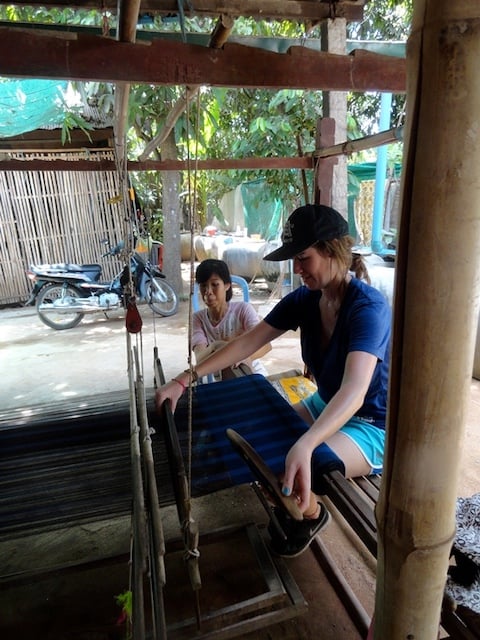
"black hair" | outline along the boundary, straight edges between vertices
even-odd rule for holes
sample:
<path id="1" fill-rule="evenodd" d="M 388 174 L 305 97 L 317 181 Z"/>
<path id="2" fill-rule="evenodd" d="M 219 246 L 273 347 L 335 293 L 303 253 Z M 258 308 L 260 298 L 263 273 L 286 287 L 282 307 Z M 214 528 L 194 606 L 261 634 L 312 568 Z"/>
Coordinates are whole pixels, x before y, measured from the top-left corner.
<path id="1" fill-rule="evenodd" d="M 199 264 L 195 273 L 195 279 L 198 284 L 206 283 L 211 276 L 215 274 L 226 284 L 232 284 L 230 272 L 227 264 L 223 260 L 213 259 L 206 259 Z M 227 302 L 231 300 L 233 294 L 232 290 L 232 286 L 226 291 L 226 300 Z"/>

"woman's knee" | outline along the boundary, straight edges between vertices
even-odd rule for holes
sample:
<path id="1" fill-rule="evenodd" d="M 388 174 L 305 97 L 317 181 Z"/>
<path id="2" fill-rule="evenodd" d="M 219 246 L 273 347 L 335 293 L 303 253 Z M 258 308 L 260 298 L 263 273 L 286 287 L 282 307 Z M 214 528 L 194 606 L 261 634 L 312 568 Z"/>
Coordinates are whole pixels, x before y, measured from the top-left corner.
<path id="1" fill-rule="evenodd" d="M 345 435 L 341 433 L 336 433 L 327 440 L 326 443 L 342 461 L 345 467 L 345 475 L 347 478 L 370 474 L 372 470 L 371 466 L 365 457 L 358 445 Z"/>

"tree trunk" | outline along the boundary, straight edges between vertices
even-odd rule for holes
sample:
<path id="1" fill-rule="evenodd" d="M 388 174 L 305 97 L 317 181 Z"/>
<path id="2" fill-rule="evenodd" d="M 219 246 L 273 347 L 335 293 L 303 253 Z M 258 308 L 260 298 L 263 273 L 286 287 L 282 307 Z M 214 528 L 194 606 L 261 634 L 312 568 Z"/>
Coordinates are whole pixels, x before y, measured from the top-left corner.
<path id="1" fill-rule="evenodd" d="M 477 68 L 480 57 L 480 8 L 477 0 L 454 3 L 449 0 L 415 0 L 413 25 L 407 51 L 407 134 L 404 156 L 403 197 L 396 276 L 393 347 L 386 460 L 377 514 L 379 537 L 374 639 L 379 640 L 436 640 L 450 549 L 455 530 L 455 512 L 460 456 L 471 377 L 479 298 L 480 210 L 480 75 Z"/>
<path id="2" fill-rule="evenodd" d="M 182 211 L 179 196 L 180 173 L 175 171 L 164 171 L 162 175 L 163 233 L 163 269 L 167 278 L 179 296 L 183 294 L 183 285 L 181 273 L 181 245 L 180 226 Z M 162 144 L 162 159 L 177 159 L 178 153 L 173 130 Z"/>

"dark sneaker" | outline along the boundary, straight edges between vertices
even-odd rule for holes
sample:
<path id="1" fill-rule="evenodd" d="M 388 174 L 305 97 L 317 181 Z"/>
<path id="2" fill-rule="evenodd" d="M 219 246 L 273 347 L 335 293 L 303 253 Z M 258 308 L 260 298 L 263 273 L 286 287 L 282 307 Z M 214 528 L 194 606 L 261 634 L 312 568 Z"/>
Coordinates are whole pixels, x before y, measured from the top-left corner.
<path id="1" fill-rule="evenodd" d="M 318 518 L 314 519 L 308 519 L 306 518 L 301 521 L 294 520 L 281 509 L 277 507 L 273 507 L 273 512 L 287 539 L 282 536 L 276 527 L 270 522 L 268 526 L 268 530 L 271 536 L 270 547 L 275 554 L 284 557 L 295 557 L 299 555 L 308 548 L 314 538 L 328 523 L 330 518 L 330 514 L 322 503 L 319 503 L 320 507 L 320 513 Z"/>

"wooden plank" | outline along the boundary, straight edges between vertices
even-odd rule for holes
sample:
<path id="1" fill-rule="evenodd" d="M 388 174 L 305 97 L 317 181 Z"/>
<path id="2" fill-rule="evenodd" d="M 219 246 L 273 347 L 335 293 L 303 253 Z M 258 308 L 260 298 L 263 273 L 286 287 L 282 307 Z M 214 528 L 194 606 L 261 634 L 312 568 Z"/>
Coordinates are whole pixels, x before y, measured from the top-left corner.
<path id="1" fill-rule="evenodd" d="M 338 472 L 333 472 L 325 475 L 326 488 L 325 494 L 332 502 L 373 556 L 376 557 L 377 550 L 376 529 L 375 519 L 373 509 L 365 500 L 354 488 L 352 483 L 347 480 Z"/>
<path id="2" fill-rule="evenodd" d="M 283 158 L 277 157 L 258 157 L 230 159 L 200 159 L 195 162 L 198 170 L 258 169 L 313 169 L 315 161 L 313 157 L 308 155 L 303 157 L 287 157 Z M 73 163 L 69 160 L 62 159 L 52 160 L 35 159 L 31 160 L 14 159 L 0 160 L 0 171 L 39 171 L 43 170 L 70 171 L 117 172 L 116 163 L 112 160 L 103 159 L 98 161 L 81 159 Z M 189 164 L 187 160 L 164 160 L 128 161 L 128 171 L 146 171 L 150 170 L 163 171 L 179 171 L 189 169 Z"/>
<path id="3" fill-rule="evenodd" d="M 168 624 L 168 637 L 177 640 L 188 640 L 194 637 L 200 640 L 224 640 L 235 637 L 245 637 L 249 634 L 274 624 L 291 619 L 307 611 L 307 603 L 289 572 L 287 566 L 282 559 L 271 556 L 256 525 L 248 524 L 239 526 L 235 525 L 207 532 L 201 536 L 200 545 L 207 575 L 203 586 L 204 596 L 209 602 L 209 607 L 202 612 L 200 629 L 196 628 L 194 617 L 185 616 Z M 219 543 L 227 543 L 227 553 L 229 565 L 236 556 L 243 564 L 242 575 L 248 575 L 250 579 L 239 576 L 234 592 L 230 593 L 228 586 L 223 580 L 217 593 L 212 592 L 212 578 L 205 563 L 205 558 L 215 558 L 216 570 L 224 565 L 225 559 L 220 547 L 216 548 Z M 166 541 L 167 562 L 174 548 L 177 552 L 182 550 L 183 540 L 178 539 Z M 167 586 L 167 594 L 169 585 L 175 584 L 178 592 L 173 596 L 177 602 L 182 599 L 182 584 L 175 574 Z M 167 565 L 167 571 L 172 567 Z"/>
<path id="4" fill-rule="evenodd" d="M 349 509 L 359 515 L 362 519 L 374 531 L 376 530 L 375 521 L 373 513 L 373 508 L 374 504 L 366 501 L 364 495 L 361 494 L 357 487 L 356 480 L 345 479 L 340 472 L 335 471 L 328 474 L 329 483 L 331 488 L 328 495 L 331 493 L 333 495 L 337 494 L 345 497 L 349 503 Z"/>
<path id="5" fill-rule="evenodd" d="M 406 86 L 406 63 L 404 59 L 357 50 L 348 56 L 314 51 L 301 47 L 291 47 L 285 55 L 237 44 L 227 44 L 221 49 L 158 39 L 149 43 L 125 43 L 98 36 L 69 34 L 53 35 L 47 32 L 31 32 L 7 28 L 0 28 L 0 74 L 4 76 L 48 78 L 168 85 L 191 85 L 199 84 L 231 87 L 313 89 L 327 91 L 383 91 L 404 94 Z M 23 56 L 16 55 L 20 49 Z"/>
<path id="6" fill-rule="evenodd" d="M 465 612 L 463 611 L 460 615 L 455 611 L 447 611 L 443 610 L 441 620 L 442 627 L 450 634 L 449 638 L 452 640 L 478 640 L 480 637 L 480 631 L 478 628 L 478 621 L 476 632 L 473 631 L 468 628 L 463 618 Z"/>
<path id="7" fill-rule="evenodd" d="M 464 606 L 458 605 L 455 613 L 462 621 L 471 634 L 476 638 L 480 638 L 480 615 Z"/>
<path id="8" fill-rule="evenodd" d="M 315 556 L 326 576 L 338 595 L 346 610 L 362 637 L 366 637 L 370 624 L 370 618 L 363 607 L 328 551 L 320 536 L 317 536 L 312 543 L 311 548 Z"/>
<path id="9" fill-rule="evenodd" d="M 375 504 L 378 500 L 379 490 L 370 482 L 368 478 L 364 477 L 360 477 L 354 479 L 355 484 L 359 487 L 368 498 Z"/>

